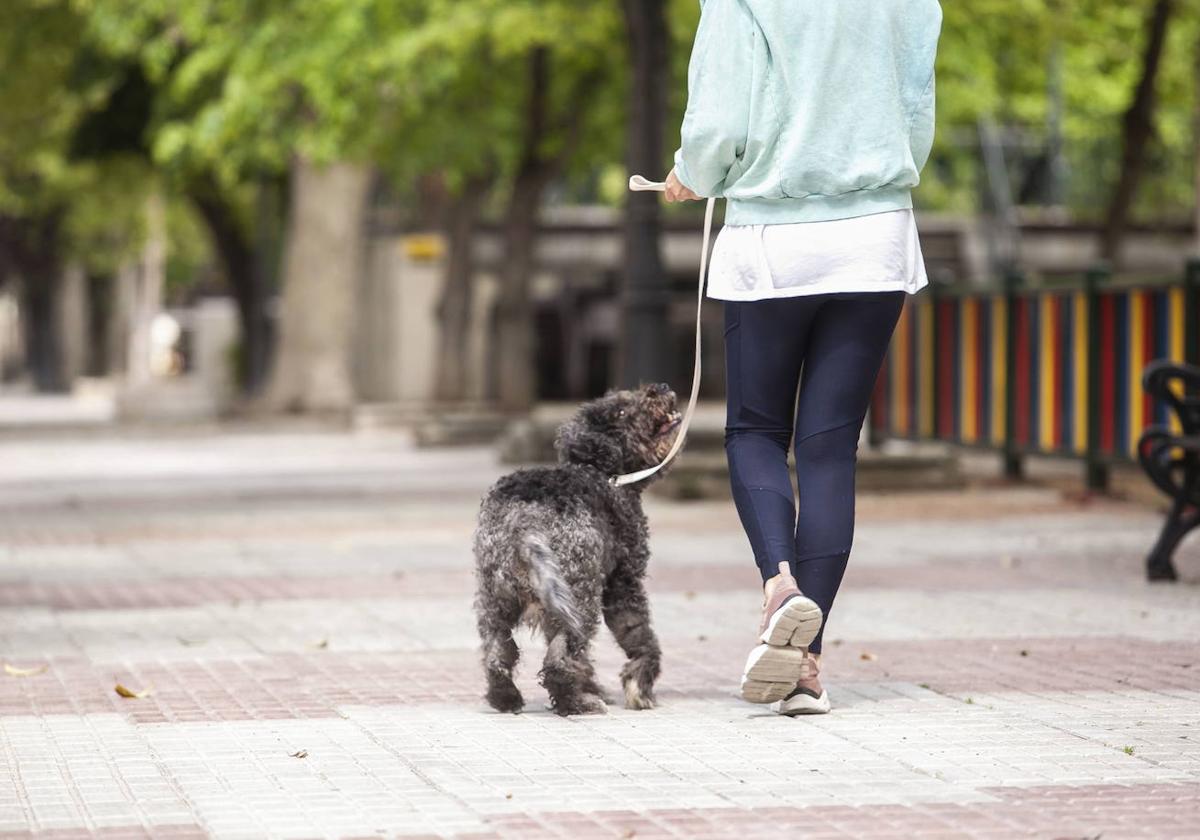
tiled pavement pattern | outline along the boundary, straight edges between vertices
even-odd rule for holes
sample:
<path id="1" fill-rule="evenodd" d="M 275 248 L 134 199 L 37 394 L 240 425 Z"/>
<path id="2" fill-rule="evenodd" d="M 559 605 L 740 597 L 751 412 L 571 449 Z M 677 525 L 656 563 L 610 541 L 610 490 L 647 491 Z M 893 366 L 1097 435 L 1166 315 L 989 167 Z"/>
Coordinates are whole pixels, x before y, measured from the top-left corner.
<path id="1" fill-rule="evenodd" d="M 1200 837 L 1200 549 L 1185 550 L 1182 564 L 1194 583 L 1170 587 L 1143 584 L 1138 563 L 1157 526 L 1154 512 L 1114 502 L 1074 503 L 1033 487 L 862 499 L 857 552 L 829 632 L 825 668 L 836 712 L 823 718 L 788 721 L 738 701 L 735 688 L 758 605 L 755 574 L 729 504 L 652 501 L 654 611 L 666 658 L 658 710 L 565 721 L 547 713 L 535 676 L 541 645 L 526 641 L 521 683 L 528 703 L 523 716 L 498 716 L 482 707 L 472 616 L 469 535 L 480 492 L 501 472 L 485 450 L 415 451 L 401 438 L 288 433 L 0 442 L 0 657 L 15 668 L 48 668 L 29 677 L 0 673 L 0 836 L 311 837 L 448 836 L 485 838 L 918 837 Z M 596 650 L 605 682 L 615 692 L 620 656 L 606 636 Z M 114 693 L 116 683 L 151 694 L 130 700 Z"/>

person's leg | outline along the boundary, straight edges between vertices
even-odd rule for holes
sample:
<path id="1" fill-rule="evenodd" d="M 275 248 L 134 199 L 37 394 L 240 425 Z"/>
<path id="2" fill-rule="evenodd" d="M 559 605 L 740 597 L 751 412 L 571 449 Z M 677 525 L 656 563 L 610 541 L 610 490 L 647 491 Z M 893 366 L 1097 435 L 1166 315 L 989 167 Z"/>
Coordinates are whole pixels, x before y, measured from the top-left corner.
<path id="1" fill-rule="evenodd" d="M 824 629 L 847 564 L 853 538 L 855 497 L 855 470 L 858 440 L 877 376 L 904 302 L 904 292 L 840 295 L 827 301 L 809 333 L 796 413 L 794 446 L 799 492 L 799 513 L 796 521 L 794 574 L 802 591 L 822 608 L 826 623 L 808 648 L 811 654 L 820 655 Z"/>
<path id="2" fill-rule="evenodd" d="M 726 334 L 728 411 L 725 442 L 735 503 L 764 583 L 763 617 L 759 642 L 750 652 L 741 678 L 741 697 L 751 703 L 771 703 L 786 697 L 804 673 L 805 655 L 802 645 L 812 639 L 820 625 L 820 610 L 812 600 L 796 592 L 790 568 L 795 554 L 794 530 L 795 504 L 787 460 L 806 335 L 822 302 L 815 297 L 726 304 Z"/>
<path id="3" fill-rule="evenodd" d="M 794 529 L 796 508 L 787 461 L 804 348 L 819 301 L 812 297 L 724 303 L 727 410 L 725 443 L 734 502 L 765 585 L 789 569 L 795 554 Z"/>

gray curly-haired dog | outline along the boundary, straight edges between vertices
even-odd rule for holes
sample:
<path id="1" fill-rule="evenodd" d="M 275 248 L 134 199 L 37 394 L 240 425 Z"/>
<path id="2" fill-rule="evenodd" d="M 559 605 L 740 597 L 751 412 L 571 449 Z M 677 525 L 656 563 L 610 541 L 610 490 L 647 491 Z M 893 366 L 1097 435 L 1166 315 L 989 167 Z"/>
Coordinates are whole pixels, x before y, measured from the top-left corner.
<path id="1" fill-rule="evenodd" d="M 621 673 L 627 709 L 648 709 L 654 706 L 653 686 L 660 672 L 660 649 L 652 627 L 643 581 L 649 557 L 648 528 L 640 497 L 647 481 L 617 488 L 610 478 L 658 464 L 668 452 L 680 421 L 675 395 L 667 385 L 653 385 L 634 391 L 615 391 L 584 405 L 556 434 L 559 465 L 519 470 L 499 480 L 483 499 L 474 544 L 477 568 L 476 615 L 482 641 L 488 703 L 499 711 L 519 713 L 525 701 L 511 678 L 520 653 L 511 632 L 522 620 L 541 628 L 549 644 L 539 678 L 549 693 L 553 710 L 562 715 L 605 712 L 605 696 L 597 682 L 588 651 L 602 615 L 628 659 Z"/>

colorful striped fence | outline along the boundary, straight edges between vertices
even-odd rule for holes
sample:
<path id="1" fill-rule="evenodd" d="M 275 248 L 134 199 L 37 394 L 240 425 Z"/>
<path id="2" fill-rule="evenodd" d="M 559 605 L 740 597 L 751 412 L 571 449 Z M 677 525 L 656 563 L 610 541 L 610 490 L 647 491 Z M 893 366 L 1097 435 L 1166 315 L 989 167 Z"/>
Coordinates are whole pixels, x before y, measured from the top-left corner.
<path id="1" fill-rule="evenodd" d="M 1184 282 L 1173 286 L 1114 290 L 1103 288 L 1105 276 L 1094 271 L 1079 290 L 1023 292 L 1015 281 L 1001 294 L 920 294 L 905 307 L 877 386 L 871 414 L 872 436 L 944 441 L 1003 450 L 1012 457 L 1032 453 L 1084 457 L 1098 464 L 1135 458 L 1138 438 L 1149 424 L 1168 421 L 1164 408 L 1153 406 L 1142 390 L 1140 379 L 1147 362 L 1162 358 L 1193 361 L 1197 315 L 1200 264 L 1191 264 Z"/>

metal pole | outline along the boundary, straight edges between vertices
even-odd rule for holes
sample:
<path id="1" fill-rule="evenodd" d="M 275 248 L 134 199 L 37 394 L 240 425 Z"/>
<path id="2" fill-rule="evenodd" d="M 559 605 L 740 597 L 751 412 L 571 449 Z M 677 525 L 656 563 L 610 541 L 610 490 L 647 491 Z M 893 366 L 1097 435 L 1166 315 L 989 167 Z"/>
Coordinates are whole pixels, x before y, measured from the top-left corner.
<path id="1" fill-rule="evenodd" d="M 1088 436 L 1085 469 L 1086 489 L 1091 492 L 1104 493 L 1109 490 L 1109 469 L 1103 458 L 1101 448 L 1101 408 L 1100 393 L 1101 389 L 1100 336 L 1101 331 L 1099 289 L 1108 278 L 1111 270 L 1106 266 L 1096 266 L 1085 274 L 1085 291 L 1088 320 L 1087 366 L 1087 422 Z"/>
<path id="2" fill-rule="evenodd" d="M 943 339 L 939 334 L 940 312 L 940 300 L 942 296 L 942 287 L 940 282 L 934 281 L 929 284 L 927 292 L 930 296 L 931 330 L 931 362 L 932 382 L 929 390 L 930 396 L 931 440 L 940 440 L 940 377 L 942 373 L 940 366 L 941 343 Z M 920 438 L 919 417 L 918 411 L 918 426 L 913 437 Z M 919 360 L 919 344 L 914 350 Z"/>
<path id="3" fill-rule="evenodd" d="M 1184 362 L 1193 365 L 1200 365 L 1200 317 L 1197 308 L 1200 303 L 1200 258 L 1194 257 L 1187 261 L 1184 278 Z"/>
<path id="4" fill-rule="evenodd" d="M 629 194 L 624 223 L 624 278 L 618 378 L 623 386 L 668 380 L 674 371 L 669 316 L 670 289 L 660 249 L 660 196 L 652 192 L 636 192 Z M 628 102 L 630 110 L 627 157 L 628 171 L 653 177 L 664 164 L 663 144 L 665 103 L 667 98 L 669 37 L 663 0 L 623 0 L 632 61 L 631 86 Z"/>
<path id="5" fill-rule="evenodd" d="M 1011 480 L 1021 480 L 1024 476 L 1024 464 L 1022 455 L 1019 451 L 1016 435 L 1016 408 L 1017 322 L 1016 314 L 1019 291 L 1023 283 L 1023 276 L 1019 269 L 1011 266 L 1006 270 L 1004 278 L 1006 334 L 1004 363 L 1006 372 L 1004 400 L 1005 432 L 1005 442 L 1003 454 L 1004 476 Z"/>

